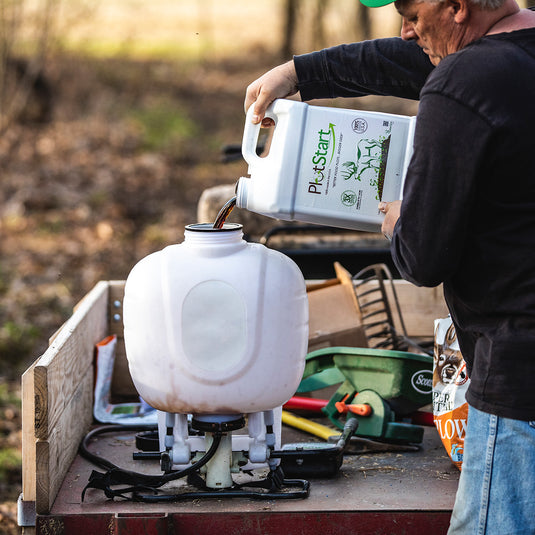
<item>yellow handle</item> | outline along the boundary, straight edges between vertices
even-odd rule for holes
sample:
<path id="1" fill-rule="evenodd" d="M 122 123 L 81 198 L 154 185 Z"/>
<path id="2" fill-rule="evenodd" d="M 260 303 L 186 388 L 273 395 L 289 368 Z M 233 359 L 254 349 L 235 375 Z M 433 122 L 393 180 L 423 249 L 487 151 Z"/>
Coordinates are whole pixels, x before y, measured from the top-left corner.
<path id="1" fill-rule="evenodd" d="M 296 416 L 284 410 L 282 412 L 282 423 L 301 430 L 319 437 L 327 441 L 328 441 L 330 437 L 340 435 L 339 431 L 334 430 L 331 428 L 304 418 Z"/>

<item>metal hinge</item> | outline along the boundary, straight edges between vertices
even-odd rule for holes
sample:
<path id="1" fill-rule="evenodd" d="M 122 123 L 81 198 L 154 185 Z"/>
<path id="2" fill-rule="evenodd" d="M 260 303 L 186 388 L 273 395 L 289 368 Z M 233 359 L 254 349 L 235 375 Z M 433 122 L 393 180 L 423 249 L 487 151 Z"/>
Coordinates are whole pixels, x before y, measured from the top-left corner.
<path id="1" fill-rule="evenodd" d="M 36 524 L 36 514 L 35 501 L 24 501 L 22 493 L 18 496 L 17 505 L 17 520 L 18 526 L 23 527 L 34 527 Z"/>

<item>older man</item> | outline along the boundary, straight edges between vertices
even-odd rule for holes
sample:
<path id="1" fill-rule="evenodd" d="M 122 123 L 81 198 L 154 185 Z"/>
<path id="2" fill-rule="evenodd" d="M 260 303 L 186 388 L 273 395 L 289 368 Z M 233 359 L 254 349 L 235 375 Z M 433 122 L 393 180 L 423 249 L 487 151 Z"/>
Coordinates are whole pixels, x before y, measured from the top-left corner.
<path id="1" fill-rule="evenodd" d="M 275 99 L 289 96 L 299 91 L 302 99 L 379 94 L 419 99 L 413 156 L 407 172 L 403 201 L 379 204 L 385 214 L 383 233 L 391 239 L 392 256 L 401 274 L 415 284 L 429 286 L 444 283 L 445 295 L 472 382 L 467 396 L 470 406 L 462 472 L 449 534 L 535 534 L 535 324 L 535 156 L 531 153 L 535 115 L 535 11 L 520 9 L 514 0 L 397 0 L 395 5 L 403 20 L 401 37 L 343 45 L 301 56 L 266 73 L 248 87 L 244 107 L 254 106 L 255 122 L 263 121 L 266 108 Z M 360 0 L 371 8 L 386 5 L 390 0 Z"/>

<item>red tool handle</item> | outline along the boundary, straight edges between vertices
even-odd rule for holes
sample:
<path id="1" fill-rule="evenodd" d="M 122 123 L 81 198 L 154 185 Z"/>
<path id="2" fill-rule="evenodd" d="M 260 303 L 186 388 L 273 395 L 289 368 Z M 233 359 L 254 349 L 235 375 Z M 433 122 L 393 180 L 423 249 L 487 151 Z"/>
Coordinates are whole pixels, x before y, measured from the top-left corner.
<path id="1" fill-rule="evenodd" d="M 322 399 L 294 396 L 289 401 L 284 404 L 283 408 L 288 410 L 293 409 L 299 409 L 320 412 L 322 408 L 326 406 L 329 400 Z"/>
<path id="2" fill-rule="evenodd" d="M 433 413 L 422 411 L 417 411 L 411 414 L 411 419 L 413 424 L 428 426 L 434 426 L 434 418 Z"/>

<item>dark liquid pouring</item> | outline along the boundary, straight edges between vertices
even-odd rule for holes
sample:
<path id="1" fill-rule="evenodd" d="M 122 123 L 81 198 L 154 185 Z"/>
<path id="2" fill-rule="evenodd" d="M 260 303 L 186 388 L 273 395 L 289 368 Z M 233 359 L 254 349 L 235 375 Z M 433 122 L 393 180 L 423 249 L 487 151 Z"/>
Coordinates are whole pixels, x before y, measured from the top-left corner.
<path id="1" fill-rule="evenodd" d="M 226 220 L 234 208 L 236 204 L 236 196 L 235 196 L 225 203 L 219 212 L 217 216 L 213 225 L 213 229 L 221 229 L 223 226 Z"/>

